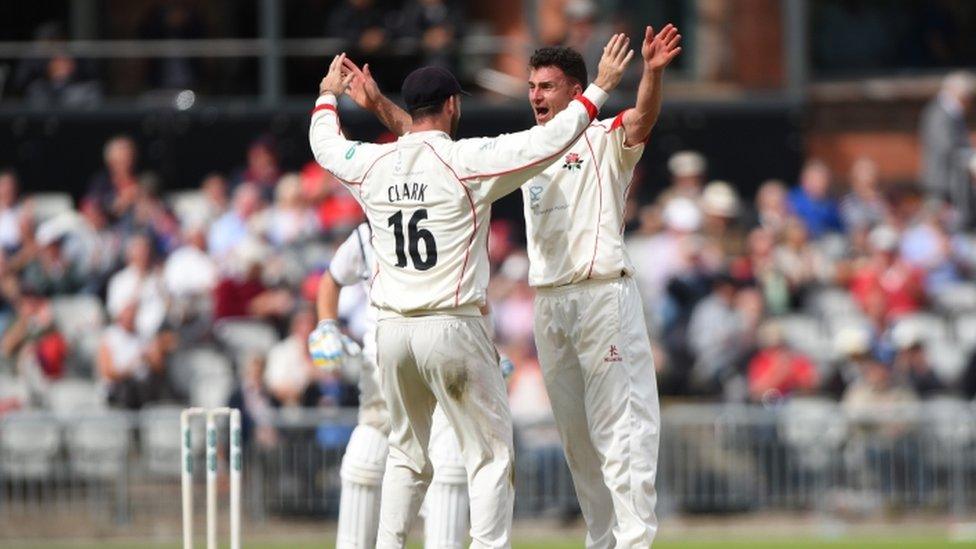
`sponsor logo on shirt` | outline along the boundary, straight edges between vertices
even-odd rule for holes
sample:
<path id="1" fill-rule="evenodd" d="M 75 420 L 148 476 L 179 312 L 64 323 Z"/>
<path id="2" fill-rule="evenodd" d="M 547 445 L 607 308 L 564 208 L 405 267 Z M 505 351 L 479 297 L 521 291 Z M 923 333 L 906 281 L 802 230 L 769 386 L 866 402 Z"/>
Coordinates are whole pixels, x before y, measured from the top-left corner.
<path id="1" fill-rule="evenodd" d="M 530 208 L 534 210 L 538 209 L 541 198 L 543 187 L 535 185 L 529 187 L 530 203 Z"/>
<path id="2" fill-rule="evenodd" d="M 582 160 L 578 153 L 568 153 L 564 159 L 564 163 L 562 167 L 570 171 L 576 171 L 580 170 L 583 162 L 583 158 Z"/>
<path id="3" fill-rule="evenodd" d="M 345 159 L 348 160 L 352 158 L 355 155 L 357 147 L 362 144 L 359 142 L 357 142 L 352 145 L 348 149 L 345 154 Z"/>
<path id="4" fill-rule="evenodd" d="M 610 345 L 608 352 L 603 359 L 605 363 L 622 362 L 622 358 L 618 351 L 618 347 L 614 345 Z"/>

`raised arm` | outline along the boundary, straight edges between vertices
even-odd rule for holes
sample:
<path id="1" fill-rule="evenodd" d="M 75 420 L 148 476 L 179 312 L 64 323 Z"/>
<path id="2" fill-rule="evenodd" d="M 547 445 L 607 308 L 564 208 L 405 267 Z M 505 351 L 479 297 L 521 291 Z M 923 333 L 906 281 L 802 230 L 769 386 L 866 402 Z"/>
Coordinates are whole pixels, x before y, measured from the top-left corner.
<path id="1" fill-rule="evenodd" d="M 355 77 L 353 73 L 343 69 L 344 53 L 334 57 L 327 73 L 320 83 L 320 94 L 313 109 L 309 133 L 310 146 L 317 162 L 346 185 L 358 185 L 377 157 L 382 153 L 382 146 L 351 141 L 342 134 L 340 125 L 337 98 L 344 92 Z"/>
<path id="2" fill-rule="evenodd" d="M 360 107 L 374 114 L 384 126 L 396 135 L 400 136 L 410 131 L 412 121 L 410 115 L 382 93 L 372 76 L 367 63 L 361 69 L 346 57 L 343 67 L 355 76 L 346 90 L 346 94 Z"/>
<path id="3" fill-rule="evenodd" d="M 669 24 L 656 35 L 650 26 L 646 27 L 645 35 L 641 50 L 643 59 L 643 72 L 638 88 L 636 105 L 623 115 L 623 124 L 626 136 L 625 144 L 630 147 L 646 142 L 661 110 L 663 73 L 665 68 L 681 51 L 679 45 L 681 37 L 675 25 Z"/>
<path id="4" fill-rule="evenodd" d="M 572 145 L 583 133 L 598 113 L 599 108 L 606 101 L 608 92 L 617 87 L 627 65 L 634 53 L 629 47 L 629 39 L 622 33 L 612 37 L 604 49 L 596 79 L 585 91 L 547 123 L 524 131 L 491 138 L 467 139 L 459 141 L 450 164 L 457 167 L 457 177 L 477 194 L 492 201 L 513 191 L 527 181 L 547 168 L 551 161 Z"/>

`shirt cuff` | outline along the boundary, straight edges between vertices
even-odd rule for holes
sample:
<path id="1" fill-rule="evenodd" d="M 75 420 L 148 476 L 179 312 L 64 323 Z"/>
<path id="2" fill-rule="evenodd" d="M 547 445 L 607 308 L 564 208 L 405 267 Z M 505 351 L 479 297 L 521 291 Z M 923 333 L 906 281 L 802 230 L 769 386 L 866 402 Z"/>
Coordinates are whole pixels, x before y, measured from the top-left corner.
<path id="1" fill-rule="evenodd" d="M 609 97 L 608 93 L 596 85 L 591 83 L 586 89 L 583 94 L 583 96 L 590 100 L 598 109 L 602 107 Z"/>
<path id="2" fill-rule="evenodd" d="M 333 106 L 333 107 L 337 106 L 337 99 L 335 95 L 328 92 L 319 96 L 316 101 L 315 104 L 316 107 L 327 104 Z"/>

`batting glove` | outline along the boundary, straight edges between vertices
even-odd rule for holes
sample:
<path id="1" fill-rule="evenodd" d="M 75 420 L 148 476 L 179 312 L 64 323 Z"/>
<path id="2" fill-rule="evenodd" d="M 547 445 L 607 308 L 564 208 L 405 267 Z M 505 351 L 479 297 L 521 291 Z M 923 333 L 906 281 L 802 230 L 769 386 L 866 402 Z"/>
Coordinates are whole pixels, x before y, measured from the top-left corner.
<path id="1" fill-rule="evenodd" d="M 337 321 L 332 319 L 327 319 L 319 322 L 308 338 L 308 346 L 313 363 L 316 367 L 331 371 L 338 370 L 341 366 L 344 348 L 343 343 L 343 336 L 339 329 Z"/>

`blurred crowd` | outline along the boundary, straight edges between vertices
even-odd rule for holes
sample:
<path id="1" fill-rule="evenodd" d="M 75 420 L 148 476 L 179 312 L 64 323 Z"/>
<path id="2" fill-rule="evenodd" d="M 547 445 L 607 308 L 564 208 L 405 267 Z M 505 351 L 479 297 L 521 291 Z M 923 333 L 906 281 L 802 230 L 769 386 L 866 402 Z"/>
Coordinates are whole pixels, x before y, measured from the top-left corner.
<path id="1" fill-rule="evenodd" d="M 133 410 L 157 402 L 187 403 L 195 397 L 177 371 L 187 349 L 212 347 L 228 356 L 235 376 L 221 399 L 236 399 L 256 416 L 275 407 L 355 405 L 355 378 L 313 370 L 304 341 L 315 324 L 314 293 L 335 247 L 363 218 L 356 201 L 313 161 L 296 173 L 282 172 L 273 139 L 255 139 L 235 173 L 210 173 L 195 189 L 161 194 L 151 174 L 140 172 L 135 141 L 120 135 L 104 145 L 104 169 L 92 175 L 87 193 L 75 204 L 50 195 L 23 196 L 15 171 L 0 171 L 0 374 L 18 383 L 0 389 L 0 410 L 53 406 L 48 389 L 64 378 L 93 379 L 105 404 Z M 707 158 L 695 151 L 681 151 L 667 161 L 671 177 L 652 204 L 628 204 L 627 243 L 653 338 L 659 387 L 664 396 L 775 404 L 796 395 L 821 395 L 857 405 L 869 401 L 909 401 L 943 394 L 972 398 L 976 392 L 976 284 L 976 237 L 965 229 L 952 203 L 918 185 L 883 185 L 871 158 L 859 158 L 846 174 L 835 174 L 818 159 L 808 159 L 795 182 L 763 181 L 753 201 L 741 197 L 732 183 L 709 179 Z M 526 282 L 528 263 L 516 225 L 500 219 L 492 225 L 489 252 L 494 271 L 489 292 L 500 347 L 517 365 L 511 384 L 513 411 L 519 419 L 538 419 L 549 414 L 532 338 L 533 292 Z M 214 335 L 220 326 L 243 320 L 261 322 L 275 331 L 274 345 L 258 354 L 241 355 Z M 342 298 L 342 316 L 351 335 L 361 338 L 365 295 L 353 287 Z M 69 305 L 81 299 L 94 310 Z"/>

